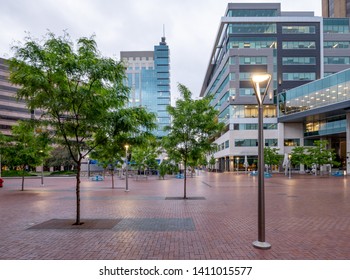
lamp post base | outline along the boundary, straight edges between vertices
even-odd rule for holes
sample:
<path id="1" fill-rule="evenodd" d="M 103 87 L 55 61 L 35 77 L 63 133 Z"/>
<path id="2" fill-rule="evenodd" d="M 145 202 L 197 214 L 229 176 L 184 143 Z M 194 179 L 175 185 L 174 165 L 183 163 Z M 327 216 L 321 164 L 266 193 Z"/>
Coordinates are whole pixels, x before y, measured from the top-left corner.
<path id="1" fill-rule="evenodd" d="M 259 249 L 266 250 L 271 248 L 271 244 L 267 243 L 269 242 L 254 241 L 252 244 L 255 248 Z"/>

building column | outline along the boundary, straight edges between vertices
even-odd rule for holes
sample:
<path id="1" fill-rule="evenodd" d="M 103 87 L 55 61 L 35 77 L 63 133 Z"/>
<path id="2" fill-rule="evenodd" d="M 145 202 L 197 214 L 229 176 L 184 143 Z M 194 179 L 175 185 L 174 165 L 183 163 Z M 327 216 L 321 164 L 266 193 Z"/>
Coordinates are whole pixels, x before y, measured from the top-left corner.
<path id="1" fill-rule="evenodd" d="M 349 175 L 350 175 L 350 112 L 347 112 L 346 115 L 346 174 Z"/>
<path id="2" fill-rule="evenodd" d="M 225 159 L 226 159 L 226 171 L 229 172 L 230 170 L 230 159 L 228 155 Z"/>

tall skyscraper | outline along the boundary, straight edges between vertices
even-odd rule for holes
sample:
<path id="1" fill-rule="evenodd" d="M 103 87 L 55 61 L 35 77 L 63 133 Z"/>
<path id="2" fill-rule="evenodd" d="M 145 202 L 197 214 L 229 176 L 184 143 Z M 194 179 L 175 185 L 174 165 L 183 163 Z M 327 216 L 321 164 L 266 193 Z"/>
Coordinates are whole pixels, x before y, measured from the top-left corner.
<path id="1" fill-rule="evenodd" d="M 323 17 L 340 18 L 350 17 L 350 0 L 322 0 L 322 13 Z"/>
<path id="2" fill-rule="evenodd" d="M 154 51 L 121 51 L 121 59 L 126 63 L 127 69 L 126 73 L 127 75 L 127 85 L 131 88 L 128 106 L 132 107 L 137 106 L 144 106 L 151 112 L 155 113 L 157 117 L 157 123 L 158 127 L 153 133 L 158 137 L 162 137 L 167 133 L 163 130 L 165 126 L 170 124 L 170 117 L 167 112 L 166 107 L 171 104 L 170 85 L 170 69 L 169 48 L 164 37 L 162 37 L 159 45 L 154 46 Z"/>

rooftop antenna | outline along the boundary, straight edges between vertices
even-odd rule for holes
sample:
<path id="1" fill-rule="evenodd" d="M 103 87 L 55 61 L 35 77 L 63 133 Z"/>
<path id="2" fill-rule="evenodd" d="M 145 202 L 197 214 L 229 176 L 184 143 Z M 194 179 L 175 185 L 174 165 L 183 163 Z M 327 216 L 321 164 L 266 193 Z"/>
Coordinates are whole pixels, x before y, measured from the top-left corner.
<path id="1" fill-rule="evenodd" d="M 166 41 L 164 40 L 166 40 L 165 35 L 165 24 L 163 24 L 163 37 L 161 39 L 161 43 L 159 44 L 164 45 L 166 45 Z"/>

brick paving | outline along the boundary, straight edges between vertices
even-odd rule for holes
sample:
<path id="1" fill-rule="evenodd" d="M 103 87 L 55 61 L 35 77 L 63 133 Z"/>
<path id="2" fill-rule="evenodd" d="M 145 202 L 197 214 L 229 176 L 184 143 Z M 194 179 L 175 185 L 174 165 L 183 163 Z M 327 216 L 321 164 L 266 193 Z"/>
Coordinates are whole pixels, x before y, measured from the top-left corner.
<path id="1" fill-rule="evenodd" d="M 40 187 L 40 178 L 26 179 L 24 192 L 20 191 L 21 180 L 5 178 L 4 187 L 0 189 L 0 259 L 20 260 L 40 259 L 67 260 L 158 259 L 250 259 L 307 260 L 350 259 L 350 178 L 342 177 L 317 177 L 310 175 L 293 175 L 291 180 L 279 173 L 265 180 L 266 212 L 266 241 L 272 244 L 271 250 L 260 250 L 253 247 L 251 243 L 257 239 L 257 178 L 242 174 L 226 173 L 222 174 L 202 172 L 198 177 L 189 178 L 187 193 L 191 200 L 177 199 L 183 195 L 183 180 L 174 178 L 164 180 L 152 179 L 137 181 L 130 178 L 129 183 L 130 192 L 123 191 L 125 181 L 116 179 L 117 189 L 111 189 L 111 177 L 101 182 L 93 182 L 83 179 L 81 190 L 81 216 L 84 226 L 72 226 L 75 216 L 75 178 L 45 178 L 45 187 Z"/>

